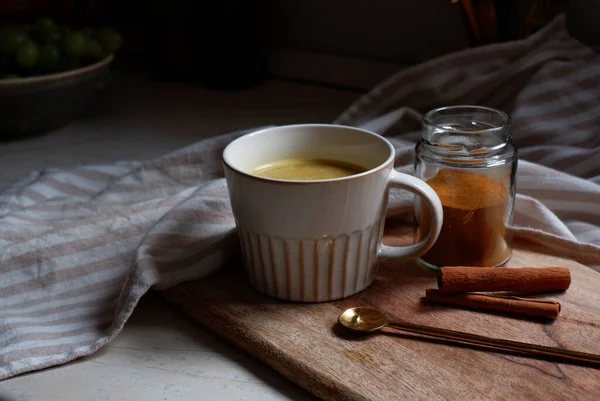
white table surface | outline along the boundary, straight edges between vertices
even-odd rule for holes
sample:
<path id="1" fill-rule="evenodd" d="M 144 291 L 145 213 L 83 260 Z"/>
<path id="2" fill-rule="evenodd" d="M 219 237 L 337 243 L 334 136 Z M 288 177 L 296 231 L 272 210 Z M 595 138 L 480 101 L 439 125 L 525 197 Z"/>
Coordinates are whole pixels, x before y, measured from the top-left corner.
<path id="1" fill-rule="evenodd" d="M 253 89 L 235 92 L 210 91 L 191 84 L 150 82 L 145 79 L 115 75 L 92 110 L 70 125 L 44 136 L 15 142 L 0 142 L 0 190 L 34 170 L 50 167 L 66 167 L 82 164 L 109 163 L 120 160 L 140 160 L 151 159 L 209 136 L 262 125 L 315 122 L 330 122 L 358 97 L 357 93 L 273 79 Z M 264 364 L 199 326 L 194 325 L 184 316 L 171 309 L 162 299 L 151 293 L 144 297 L 117 338 L 94 355 L 60 366 L 11 378 L 0 382 L 0 401 L 201 400 L 313 400 L 312 396 Z"/>

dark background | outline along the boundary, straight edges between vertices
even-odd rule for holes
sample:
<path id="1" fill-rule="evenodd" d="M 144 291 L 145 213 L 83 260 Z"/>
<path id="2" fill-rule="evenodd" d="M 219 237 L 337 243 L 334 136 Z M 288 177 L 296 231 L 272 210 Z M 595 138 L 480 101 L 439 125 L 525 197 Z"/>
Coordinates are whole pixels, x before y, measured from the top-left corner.
<path id="1" fill-rule="evenodd" d="M 196 81 L 206 87 L 224 89 L 239 89 L 249 87 L 273 75 L 337 86 L 366 89 L 401 68 L 468 47 L 525 37 L 546 24 L 559 12 L 566 12 L 571 30 L 575 36 L 592 45 L 600 44 L 600 34 L 596 22 L 600 16 L 600 2 L 589 0 L 477 0 L 465 1 L 441 0 L 301 0 L 74 0 L 4 0 L 0 6 L 0 16 L 4 22 L 26 19 L 36 15 L 49 15 L 64 23 L 83 26 L 112 25 L 123 34 L 125 45 L 115 63 L 115 69 L 134 63 L 150 73 L 154 79 Z M 469 6 L 476 13 L 480 36 L 475 35 L 468 10 Z M 488 18 L 490 7 L 495 15 L 495 19 Z"/>

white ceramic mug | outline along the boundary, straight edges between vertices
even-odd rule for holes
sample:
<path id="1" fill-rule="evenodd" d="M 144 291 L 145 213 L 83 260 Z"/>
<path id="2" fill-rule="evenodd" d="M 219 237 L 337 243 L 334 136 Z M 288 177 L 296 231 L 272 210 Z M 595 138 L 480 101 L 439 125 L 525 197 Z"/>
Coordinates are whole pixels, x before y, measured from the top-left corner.
<path id="1" fill-rule="evenodd" d="M 241 244 L 247 276 L 252 286 L 262 293 L 284 300 L 311 302 L 329 301 L 346 297 L 360 292 L 371 284 L 376 273 L 378 256 L 403 260 L 416 258 L 426 252 L 436 241 L 442 226 L 442 205 L 434 190 L 421 180 L 393 169 L 395 152 L 391 143 L 381 136 L 362 129 L 334 125 L 306 124 L 270 128 L 251 133 L 234 140 L 224 150 L 223 163 L 233 211 Z M 417 194 L 429 209 L 432 223 L 427 236 L 417 244 L 401 247 L 390 247 L 381 243 L 388 200 L 388 189 L 392 187 L 407 190 Z M 359 174 L 326 180 L 282 180 L 259 177 L 250 172 L 267 163 L 298 157 L 307 157 L 349 162 L 369 170 Z"/>

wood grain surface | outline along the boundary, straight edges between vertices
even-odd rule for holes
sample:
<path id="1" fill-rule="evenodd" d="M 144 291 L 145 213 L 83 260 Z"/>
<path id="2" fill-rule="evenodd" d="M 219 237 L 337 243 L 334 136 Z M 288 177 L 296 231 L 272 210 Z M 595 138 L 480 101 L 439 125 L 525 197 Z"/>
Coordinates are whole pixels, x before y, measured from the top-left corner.
<path id="1" fill-rule="evenodd" d="M 245 278 L 240 261 L 210 278 L 177 286 L 162 294 L 198 322 L 225 337 L 322 399 L 339 400 L 600 400 L 600 369 L 515 353 L 403 333 L 388 328 L 379 333 L 362 335 L 348 332 L 337 323 L 339 313 L 350 306 L 372 306 L 382 309 L 391 317 L 411 322 L 495 337 L 559 347 L 600 354 L 600 274 L 578 263 L 538 252 L 523 244 L 518 244 L 507 266 L 566 266 L 571 268 L 572 284 L 566 293 L 544 294 L 545 298 L 560 300 L 563 310 L 555 322 L 421 303 L 425 288 L 436 288 L 435 273 L 412 262 L 402 265 L 380 264 L 376 281 L 363 292 L 347 299 L 328 303 L 310 304 L 282 302 L 262 295 L 251 288 Z M 398 242 L 388 238 L 387 243 Z"/>

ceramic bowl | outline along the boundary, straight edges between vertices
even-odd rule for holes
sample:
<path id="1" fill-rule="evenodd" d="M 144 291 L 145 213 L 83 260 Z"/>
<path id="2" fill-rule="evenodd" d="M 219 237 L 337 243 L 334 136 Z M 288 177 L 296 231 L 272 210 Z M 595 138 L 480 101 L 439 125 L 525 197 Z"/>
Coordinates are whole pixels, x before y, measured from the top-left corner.
<path id="1" fill-rule="evenodd" d="M 38 134 L 42 134 L 67 124 L 79 115 L 91 102 L 99 90 L 103 87 L 113 59 L 113 55 L 109 55 L 105 59 L 87 66 L 68 71 L 52 74 L 23 78 L 0 80 L 0 140 L 15 139 Z"/>

